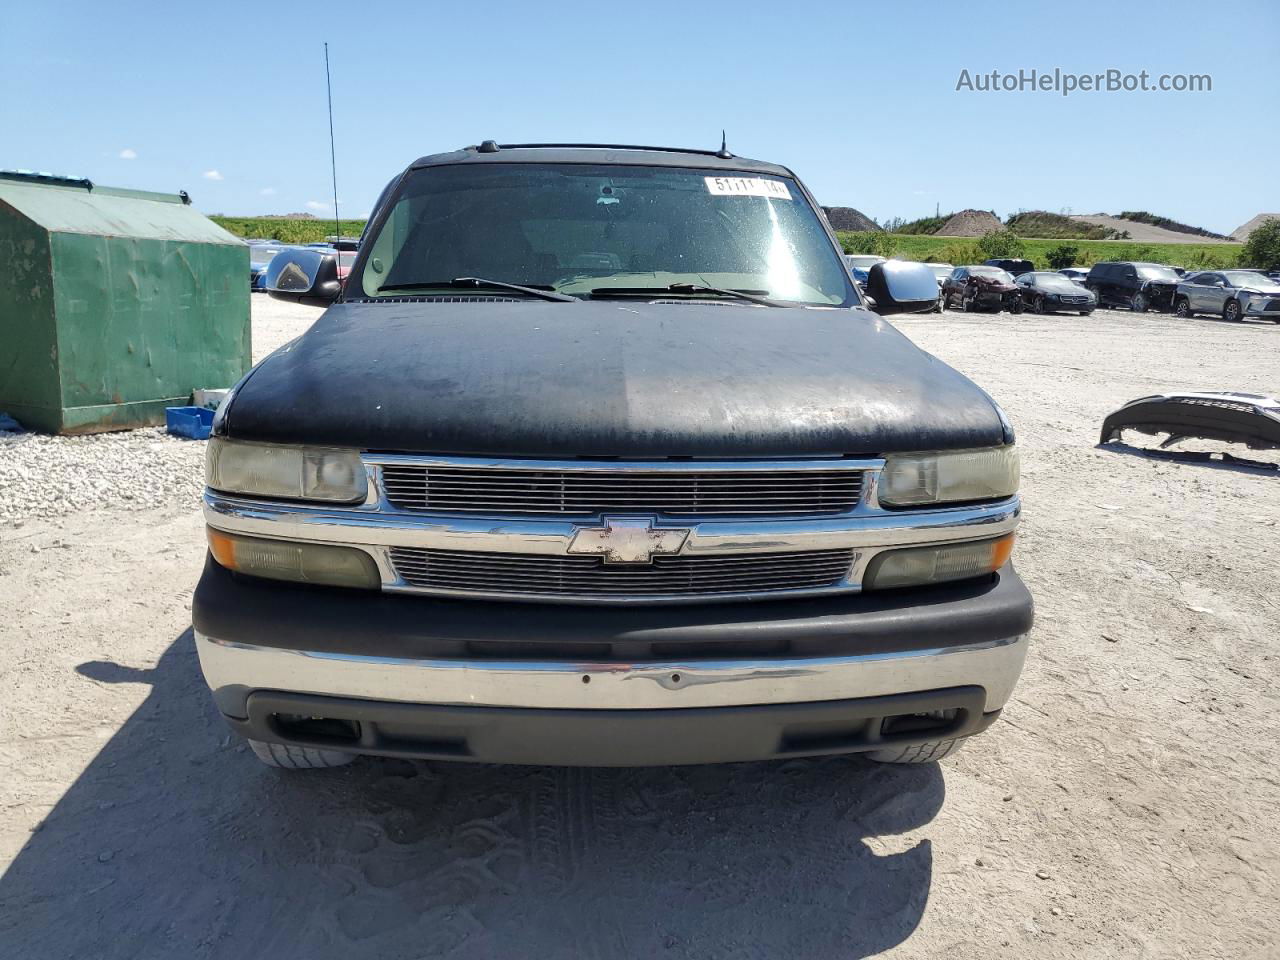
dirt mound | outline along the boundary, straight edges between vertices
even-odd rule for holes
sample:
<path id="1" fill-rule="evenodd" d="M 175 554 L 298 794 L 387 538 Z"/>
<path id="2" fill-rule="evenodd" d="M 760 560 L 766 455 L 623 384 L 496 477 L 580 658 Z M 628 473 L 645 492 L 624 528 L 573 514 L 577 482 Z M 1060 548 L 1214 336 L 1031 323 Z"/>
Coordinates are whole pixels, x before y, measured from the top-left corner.
<path id="1" fill-rule="evenodd" d="M 1229 241 L 1168 229 L 1155 225 L 1103 214 L 1073 215 L 1071 219 L 1078 222 L 1112 229 L 1119 233 L 1127 232 L 1129 240 L 1150 242 L 1182 244 L 1211 244 Z"/>
<path id="2" fill-rule="evenodd" d="M 1232 239 L 1239 242 L 1246 242 L 1250 234 L 1267 220 L 1272 219 L 1280 220 L 1280 213 L 1260 213 L 1247 222 L 1236 229 L 1231 235 Z"/>
<path id="3" fill-rule="evenodd" d="M 936 231 L 937 236 L 978 237 L 1003 228 L 1002 222 L 992 212 L 967 209 L 953 215 Z"/>
<path id="4" fill-rule="evenodd" d="M 824 207 L 822 209 L 833 229 L 839 231 L 853 231 L 857 232 L 876 231 L 880 229 L 879 225 L 873 220 L 854 208 L 836 206 Z"/>

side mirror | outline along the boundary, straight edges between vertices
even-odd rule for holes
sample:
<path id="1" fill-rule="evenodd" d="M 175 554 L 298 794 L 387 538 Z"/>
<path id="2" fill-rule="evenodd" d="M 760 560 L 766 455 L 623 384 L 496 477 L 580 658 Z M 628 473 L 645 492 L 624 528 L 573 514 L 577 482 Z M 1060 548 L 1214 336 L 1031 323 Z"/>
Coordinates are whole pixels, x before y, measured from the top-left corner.
<path id="1" fill-rule="evenodd" d="M 926 312 L 934 310 L 938 302 L 939 290 L 938 280 L 930 269 L 919 263 L 900 261 L 888 261 L 873 265 L 870 269 L 865 291 L 874 304 L 875 312 L 885 316 L 899 313 Z"/>
<path id="2" fill-rule="evenodd" d="M 271 297 L 309 305 L 326 306 L 336 300 L 341 292 L 342 287 L 338 272 L 338 256 L 336 251 L 298 248 L 281 251 L 271 261 L 266 272 L 266 287 Z"/>

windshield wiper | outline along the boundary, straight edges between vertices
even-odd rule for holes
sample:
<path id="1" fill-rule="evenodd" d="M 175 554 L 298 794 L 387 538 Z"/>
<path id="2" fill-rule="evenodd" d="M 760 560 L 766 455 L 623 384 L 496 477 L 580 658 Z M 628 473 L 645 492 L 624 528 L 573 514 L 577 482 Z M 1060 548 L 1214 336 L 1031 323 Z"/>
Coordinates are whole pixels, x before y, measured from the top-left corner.
<path id="1" fill-rule="evenodd" d="M 611 295 L 626 296 L 639 296 L 666 293 L 674 293 L 711 294 L 739 299 L 772 307 L 781 307 L 785 305 L 766 298 L 767 291 L 744 290 L 721 288 L 683 282 L 677 282 L 665 286 L 651 287 L 610 287 L 594 288 L 590 292 L 593 297 L 606 297 Z"/>
<path id="2" fill-rule="evenodd" d="M 386 284 L 379 287 L 379 292 L 428 288 L 481 289 L 507 290 L 555 302 L 578 302 L 577 298 L 555 292 L 551 286 L 528 286 L 475 277 L 459 277 L 453 279 Z"/>

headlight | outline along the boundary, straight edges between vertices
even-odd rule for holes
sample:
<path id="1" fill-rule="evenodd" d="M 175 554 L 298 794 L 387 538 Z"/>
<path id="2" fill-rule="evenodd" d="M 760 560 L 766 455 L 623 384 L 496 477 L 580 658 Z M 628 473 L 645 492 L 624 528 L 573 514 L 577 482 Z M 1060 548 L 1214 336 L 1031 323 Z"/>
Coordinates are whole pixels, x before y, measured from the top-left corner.
<path id="1" fill-rule="evenodd" d="M 969 450 L 889 455 L 880 478 L 878 496 L 882 504 L 893 506 L 913 506 L 938 503 L 999 499 L 1013 495 L 1019 487 L 1019 460 L 1016 445 L 1007 446 Z"/>
<path id="2" fill-rule="evenodd" d="M 360 456 L 354 450 L 255 443 L 214 438 L 209 441 L 206 456 L 206 484 L 215 490 L 264 497 L 329 501 L 349 503 L 363 501 L 367 495 L 367 479 Z"/>
<path id="3" fill-rule="evenodd" d="M 1010 534 L 997 539 L 942 546 L 920 547 L 885 551 L 874 557 L 870 563 L 863 581 L 863 588 L 867 590 L 929 585 L 970 578 L 992 573 L 1004 565 L 1011 556 L 1014 535 Z"/>
<path id="4" fill-rule="evenodd" d="M 206 527 L 210 551 L 216 561 L 227 569 L 248 575 L 294 582 L 372 589 L 380 588 L 381 581 L 375 562 L 370 555 L 358 548 L 239 536 Z"/>

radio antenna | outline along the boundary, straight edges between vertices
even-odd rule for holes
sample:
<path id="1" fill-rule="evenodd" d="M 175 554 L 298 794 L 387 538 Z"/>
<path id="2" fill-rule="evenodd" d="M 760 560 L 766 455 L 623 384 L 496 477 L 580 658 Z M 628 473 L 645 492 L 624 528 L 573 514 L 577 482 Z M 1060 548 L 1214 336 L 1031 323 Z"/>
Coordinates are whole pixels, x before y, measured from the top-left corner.
<path id="1" fill-rule="evenodd" d="M 336 155 L 333 120 L 332 95 L 331 88 L 328 43 L 324 42 L 324 47 L 329 126 L 331 153 L 331 167 L 334 205 L 335 229 L 335 246 L 341 239 L 341 232 L 338 205 L 338 196 L 336 176 Z"/>
<path id="2" fill-rule="evenodd" d="M 722 128 L 722 142 L 719 150 L 717 154 L 718 157 L 727 159 L 733 157 L 733 154 L 728 151 L 725 132 Z"/>

